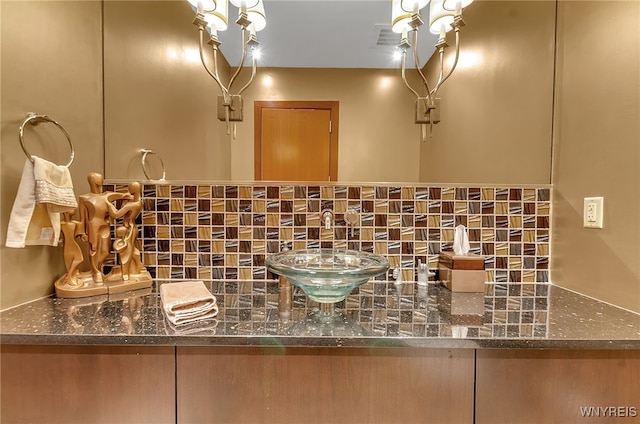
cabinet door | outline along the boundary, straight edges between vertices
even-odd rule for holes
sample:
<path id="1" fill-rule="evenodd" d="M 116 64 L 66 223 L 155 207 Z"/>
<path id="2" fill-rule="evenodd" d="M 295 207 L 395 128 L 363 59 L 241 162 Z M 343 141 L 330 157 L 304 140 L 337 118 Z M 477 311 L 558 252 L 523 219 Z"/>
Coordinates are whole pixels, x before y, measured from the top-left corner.
<path id="1" fill-rule="evenodd" d="M 581 422 L 597 423 L 602 422 L 638 422 L 640 418 L 640 350 L 600 350 L 596 351 L 564 350 L 493 350 L 481 349 L 477 351 L 476 408 L 476 423 L 522 423 L 563 424 Z"/>
<path id="2" fill-rule="evenodd" d="M 177 347 L 177 415 L 179 424 L 204 423 L 350 423 L 473 423 L 474 350 L 379 348 L 331 348 Z"/>
<path id="3" fill-rule="evenodd" d="M 1 408 L 0 423 L 57 423 L 154 424 L 175 422 L 175 347 L 65 346 L 27 346 L 3 345 L 1 349 Z"/>

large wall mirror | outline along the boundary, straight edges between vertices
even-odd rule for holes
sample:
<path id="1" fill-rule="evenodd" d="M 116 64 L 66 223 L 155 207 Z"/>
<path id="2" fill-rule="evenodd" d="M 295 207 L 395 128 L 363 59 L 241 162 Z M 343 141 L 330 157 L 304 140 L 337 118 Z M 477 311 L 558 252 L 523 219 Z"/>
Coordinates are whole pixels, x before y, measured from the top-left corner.
<path id="1" fill-rule="evenodd" d="M 506 184 L 550 184 L 552 140 L 555 19 L 555 1 L 509 1 L 477 0 L 463 13 L 467 24 L 461 35 L 461 56 L 458 68 L 441 91 L 441 122 L 433 127 L 432 136 L 425 143 L 420 141 L 420 127 L 414 123 L 414 97 L 401 81 L 399 65 L 388 68 L 326 67 L 273 67 L 265 56 L 254 82 L 244 93 L 245 120 L 237 125 L 235 137 L 226 134 L 226 124 L 217 120 L 216 99 L 219 91 L 200 63 L 197 47 L 198 33 L 192 22 L 194 15 L 186 0 L 156 2 L 104 2 L 105 176 L 114 179 L 143 178 L 139 149 L 151 149 L 161 154 L 169 180 L 213 180 L 254 181 L 254 101 L 280 100 L 293 101 L 338 101 L 340 106 L 339 127 L 338 182 L 410 182 Z M 267 16 L 274 21 L 293 4 L 309 3 L 324 10 L 327 16 L 340 16 L 340 3 L 380 11 L 380 16 L 356 31 L 372 33 L 376 25 L 389 23 L 391 6 L 389 0 L 355 1 L 303 1 L 265 0 Z M 293 24 L 290 39 L 305 37 Z M 306 50 L 322 49 L 322 45 L 308 41 Z M 371 48 L 355 46 L 344 40 L 346 49 Z M 333 24 L 320 19 L 329 34 Z M 303 21 L 314 21 L 314 15 L 304 17 Z M 410 82 L 415 79 L 415 71 L 409 72 Z M 263 32 L 268 40 L 269 23 Z M 426 68 L 434 79 L 430 62 Z"/>

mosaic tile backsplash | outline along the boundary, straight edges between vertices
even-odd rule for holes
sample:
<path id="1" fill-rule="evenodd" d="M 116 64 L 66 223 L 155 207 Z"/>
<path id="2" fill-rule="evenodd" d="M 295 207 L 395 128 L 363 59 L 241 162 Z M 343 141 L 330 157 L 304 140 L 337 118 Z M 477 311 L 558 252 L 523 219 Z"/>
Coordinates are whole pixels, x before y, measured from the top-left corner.
<path id="1" fill-rule="evenodd" d="M 393 268 L 402 267 L 404 281 L 412 281 L 419 260 L 437 269 L 439 252 L 452 249 L 455 227 L 462 224 L 468 228 L 471 252 L 485 256 L 486 282 L 509 283 L 545 283 L 549 281 L 550 187 L 506 187 L 407 185 L 262 185 L 256 183 L 219 185 L 145 184 L 143 190 L 144 211 L 140 219 L 140 238 L 144 264 L 153 277 L 159 279 L 248 280 L 257 281 L 275 279 L 265 268 L 265 256 L 286 246 L 291 249 L 325 247 L 356 249 L 386 255 Z M 348 209 L 358 212 L 359 222 L 352 228 L 347 226 L 343 217 Z M 335 215 L 330 229 L 326 229 L 320 215 L 326 209 L 333 211 Z M 127 192 L 127 184 L 105 184 L 104 190 Z"/>

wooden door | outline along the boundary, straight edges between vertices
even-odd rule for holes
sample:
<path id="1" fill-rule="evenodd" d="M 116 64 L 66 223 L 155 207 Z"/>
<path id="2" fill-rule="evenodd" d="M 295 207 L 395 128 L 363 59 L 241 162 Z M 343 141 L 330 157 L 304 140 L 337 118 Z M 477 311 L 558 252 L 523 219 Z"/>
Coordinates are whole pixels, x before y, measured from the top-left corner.
<path id="1" fill-rule="evenodd" d="M 254 106 L 255 118 L 255 179 L 277 181 L 337 181 L 338 135 L 338 102 L 263 101 L 257 101 Z"/>

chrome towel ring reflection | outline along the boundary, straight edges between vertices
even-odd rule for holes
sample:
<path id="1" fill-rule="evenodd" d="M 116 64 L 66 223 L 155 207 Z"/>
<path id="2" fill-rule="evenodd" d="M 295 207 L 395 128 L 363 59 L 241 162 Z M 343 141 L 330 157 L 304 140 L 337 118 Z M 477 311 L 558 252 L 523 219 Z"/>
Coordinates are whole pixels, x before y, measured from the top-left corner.
<path id="1" fill-rule="evenodd" d="M 147 155 L 156 155 L 159 161 L 162 168 L 162 175 L 160 179 L 156 179 L 159 181 L 165 181 L 166 176 L 166 172 L 164 163 L 160 155 L 156 152 L 152 150 L 148 149 L 141 149 L 142 155 L 141 161 L 142 167 L 145 177 L 149 180 L 156 180 L 151 177 L 147 167 Z"/>
<path id="2" fill-rule="evenodd" d="M 73 163 L 75 152 L 71 139 L 67 131 L 58 122 L 46 115 L 41 115 L 33 113 L 29 113 L 25 119 L 21 124 L 19 130 L 19 139 L 22 149 L 26 155 L 29 160 L 33 163 L 34 161 L 31 154 L 28 151 L 25 145 L 24 140 L 24 130 L 27 124 L 35 125 L 39 124 L 43 122 L 48 122 L 52 123 L 58 127 L 66 137 L 71 151 L 69 162 L 64 166 L 69 167 Z"/>

